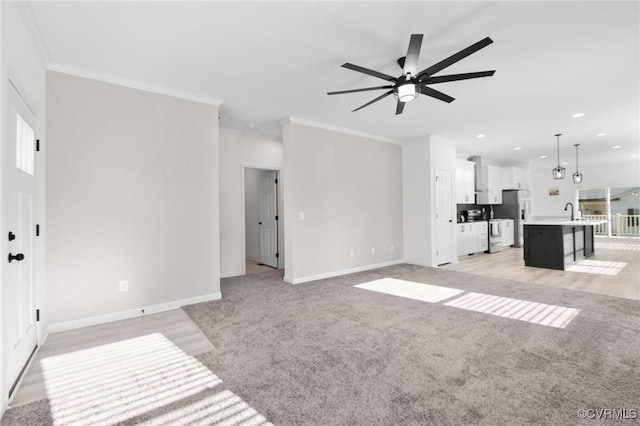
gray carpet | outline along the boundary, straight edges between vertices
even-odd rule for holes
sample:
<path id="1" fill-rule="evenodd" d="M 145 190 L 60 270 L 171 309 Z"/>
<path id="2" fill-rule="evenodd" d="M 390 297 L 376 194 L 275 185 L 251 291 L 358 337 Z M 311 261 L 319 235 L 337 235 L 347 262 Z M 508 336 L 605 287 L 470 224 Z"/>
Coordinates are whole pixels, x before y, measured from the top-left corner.
<path id="1" fill-rule="evenodd" d="M 280 271 L 222 280 L 223 300 L 187 306 L 185 310 L 213 343 L 217 350 L 197 357 L 224 381 L 224 385 L 275 425 L 321 425 L 528 424 L 598 424 L 604 421 L 579 419 L 578 409 L 613 409 L 640 410 L 640 305 L 633 301 L 431 268 L 402 265 L 294 286 L 284 283 Z M 580 313 L 564 330 L 359 289 L 352 286 L 385 277 L 392 277 L 465 290 L 580 309 Z M 42 401 L 6 411 L 2 424 L 46 424 L 48 404 Z M 627 419 L 623 424 L 638 423 Z M 168 405 L 162 412 L 175 408 Z"/>

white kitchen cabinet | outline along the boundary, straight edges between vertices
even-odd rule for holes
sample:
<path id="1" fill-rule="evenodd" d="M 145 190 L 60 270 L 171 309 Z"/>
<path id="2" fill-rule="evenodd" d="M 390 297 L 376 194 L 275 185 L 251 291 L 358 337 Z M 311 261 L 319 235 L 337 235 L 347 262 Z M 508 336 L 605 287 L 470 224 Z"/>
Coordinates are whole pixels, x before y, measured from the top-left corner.
<path id="1" fill-rule="evenodd" d="M 457 241 L 458 245 L 457 252 L 458 257 L 478 252 L 482 252 L 488 249 L 488 222 L 475 222 L 473 223 L 461 223 L 457 224 Z"/>
<path id="2" fill-rule="evenodd" d="M 475 180 L 474 171 L 475 163 L 468 161 L 459 159 L 456 163 L 456 204 L 475 204 Z"/>
<path id="3" fill-rule="evenodd" d="M 512 219 L 501 219 L 501 230 L 502 232 L 501 237 L 501 241 L 503 246 L 508 247 L 513 245 L 515 241 L 514 220 Z"/>
<path id="4" fill-rule="evenodd" d="M 526 189 L 524 180 L 525 174 L 524 169 L 516 167 L 503 167 L 502 170 L 502 189 L 509 190 L 517 190 Z"/>
<path id="5" fill-rule="evenodd" d="M 478 188 L 477 200 L 477 204 L 502 204 L 502 171 L 500 167 L 489 165 L 483 165 L 481 168 L 481 187 Z"/>

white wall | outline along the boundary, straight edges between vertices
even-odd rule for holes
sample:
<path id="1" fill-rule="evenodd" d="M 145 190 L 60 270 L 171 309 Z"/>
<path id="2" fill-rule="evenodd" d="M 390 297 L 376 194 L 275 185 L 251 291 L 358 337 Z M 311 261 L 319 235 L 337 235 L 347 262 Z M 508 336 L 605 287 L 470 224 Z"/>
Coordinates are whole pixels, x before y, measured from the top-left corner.
<path id="1" fill-rule="evenodd" d="M 12 2 L 0 2 L 0 47 L 2 69 L 0 73 L 0 129 L 4 132 L 7 117 L 6 102 L 8 78 L 10 79 L 36 115 L 36 135 L 41 139 L 45 132 L 45 71 L 37 50 L 20 15 L 18 5 Z M 42 237 L 35 241 L 36 269 L 35 273 L 36 283 L 36 307 L 42 307 L 45 295 L 44 264 L 45 249 Z M 44 146 L 36 160 L 36 166 L 38 191 L 36 213 L 37 223 L 45 225 L 44 184 L 44 158 L 46 149 Z M 6 408 L 8 390 L 6 380 L 6 362 L 2 326 L 7 320 L 0 313 L 0 417 Z M 41 320 L 38 324 L 38 340 L 40 344 L 45 340 L 47 331 L 46 326 L 47 314 L 42 311 Z M 0 267 L 3 277 L 0 281 L 0 307 L 4 297 L 4 267 L 7 263 L 1 262 Z M 2 209 L 2 235 L 6 235 L 5 213 Z M 7 239 L 2 238 L 2 253 L 8 253 Z M 5 196 L 3 189 L 0 201 Z M 3 132 L 2 139 L 6 138 Z"/>
<path id="2" fill-rule="evenodd" d="M 221 278 L 245 274 L 245 252 L 243 180 L 243 168 L 248 167 L 271 169 L 281 169 L 283 162 L 283 146 L 282 142 L 257 137 L 221 128 L 220 135 L 220 158 L 219 173 L 221 185 L 220 190 L 220 214 Z M 278 251 L 283 254 L 284 248 L 283 229 L 287 226 L 286 221 L 280 221 L 281 234 L 279 240 L 282 244 Z M 287 184 L 281 180 L 281 188 Z"/>
<path id="3" fill-rule="evenodd" d="M 252 259 L 258 261 L 260 256 L 260 236 L 258 223 L 260 220 L 260 205 L 259 201 L 260 193 L 260 181 L 265 171 L 260 169 L 250 168 L 245 168 L 245 175 L 245 238 L 246 242 L 245 247 L 247 257 Z"/>
<path id="4" fill-rule="evenodd" d="M 288 122 L 283 129 L 284 156 L 285 248 L 286 263 L 285 282 L 298 283 L 396 262 L 402 258 L 402 154 L 400 146 L 346 133 Z M 350 257 L 350 250 L 354 250 L 354 258 Z M 299 218 L 302 211 L 304 219 Z"/>
<path id="5" fill-rule="evenodd" d="M 571 175 L 573 171 L 568 169 L 564 180 L 554 180 L 551 173 L 551 169 L 537 169 L 532 171 L 532 178 L 531 187 L 533 216 L 570 216 L 569 212 L 564 212 L 564 207 L 567 202 L 572 202 L 576 207 L 576 189 L 615 187 L 628 187 L 640 185 L 640 164 L 634 161 L 616 164 L 603 164 L 595 166 L 581 166 L 580 171 L 583 175 L 583 184 L 574 184 Z M 549 196 L 549 188 L 559 188 L 559 196 Z"/>
<path id="6" fill-rule="evenodd" d="M 403 160 L 403 207 L 404 257 L 406 262 L 413 264 L 435 266 L 431 264 L 432 240 L 431 235 L 430 218 L 432 207 L 431 171 L 429 161 L 430 153 L 429 136 L 425 136 L 422 140 L 416 140 L 405 143 L 402 148 Z"/>
<path id="7" fill-rule="evenodd" d="M 220 298 L 219 275 L 218 159 L 218 107 L 63 74 L 48 72 L 47 77 L 47 253 L 47 309 L 50 321 L 59 329 L 126 316 L 167 308 L 171 305 Z M 129 292 L 119 292 L 119 280 L 129 280 Z"/>
<path id="8" fill-rule="evenodd" d="M 436 267 L 439 263 L 437 259 L 436 228 L 435 177 L 436 169 L 451 171 L 452 184 L 451 191 L 451 205 L 452 219 L 454 224 L 456 211 L 455 198 L 455 176 L 456 156 L 455 143 L 434 135 L 429 135 L 406 142 L 403 146 L 403 160 L 404 246 L 405 260 L 409 263 Z M 453 262 L 457 261 L 456 253 L 455 228 L 452 227 L 447 240 L 451 246 L 451 257 L 444 261 Z"/>

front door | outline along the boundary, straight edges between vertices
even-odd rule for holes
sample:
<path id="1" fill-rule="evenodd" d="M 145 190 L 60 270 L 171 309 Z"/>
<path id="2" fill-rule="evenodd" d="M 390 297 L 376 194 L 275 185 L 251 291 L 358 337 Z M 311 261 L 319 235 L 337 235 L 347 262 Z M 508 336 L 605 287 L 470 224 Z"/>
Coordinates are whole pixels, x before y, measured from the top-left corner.
<path id="1" fill-rule="evenodd" d="M 268 171 L 264 172 L 260 180 L 260 223 L 260 263 L 276 268 L 278 267 L 278 232 L 277 187 L 278 171 Z"/>
<path id="2" fill-rule="evenodd" d="M 435 233 L 436 237 L 436 263 L 439 265 L 453 261 L 453 227 L 452 186 L 451 172 L 448 170 L 436 170 L 435 195 L 436 225 Z"/>
<path id="3" fill-rule="evenodd" d="M 3 193 L 5 210 L 4 227 L 1 238 L 6 238 L 5 243 L 6 250 L 3 254 L 1 261 L 5 262 L 4 274 L 2 312 L 5 352 L 7 354 L 9 395 L 11 395 L 24 368 L 37 345 L 37 334 L 35 305 L 34 254 L 36 185 L 35 172 L 35 138 L 36 118 L 16 89 L 9 82 L 7 97 L 8 104 L 7 137 L 2 144 Z"/>

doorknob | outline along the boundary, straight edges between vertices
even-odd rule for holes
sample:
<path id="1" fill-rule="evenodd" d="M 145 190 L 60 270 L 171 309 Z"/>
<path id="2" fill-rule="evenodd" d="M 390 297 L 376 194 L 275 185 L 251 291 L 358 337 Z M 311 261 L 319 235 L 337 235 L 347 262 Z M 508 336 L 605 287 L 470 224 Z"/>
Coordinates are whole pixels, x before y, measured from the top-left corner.
<path id="1" fill-rule="evenodd" d="M 262 222 L 257 223 L 260 225 L 262 225 Z"/>
<path id="2" fill-rule="evenodd" d="M 11 253 L 9 253 L 8 258 L 8 262 L 10 263 L 14 260 L 18 261 L 22 261 L 24 259 L 24 255 L 21 253 L 14 255 Z"/>

